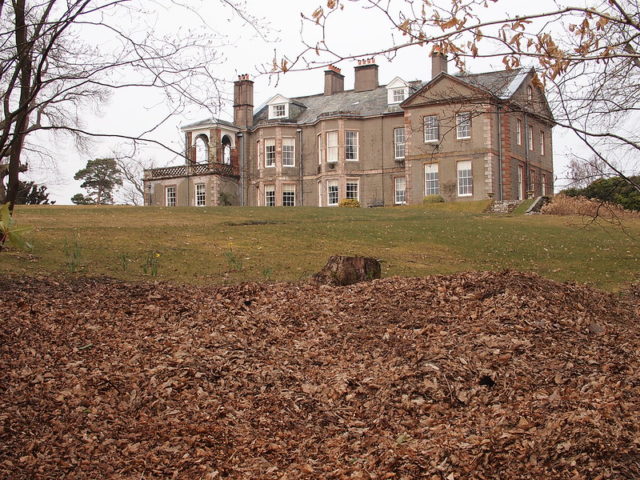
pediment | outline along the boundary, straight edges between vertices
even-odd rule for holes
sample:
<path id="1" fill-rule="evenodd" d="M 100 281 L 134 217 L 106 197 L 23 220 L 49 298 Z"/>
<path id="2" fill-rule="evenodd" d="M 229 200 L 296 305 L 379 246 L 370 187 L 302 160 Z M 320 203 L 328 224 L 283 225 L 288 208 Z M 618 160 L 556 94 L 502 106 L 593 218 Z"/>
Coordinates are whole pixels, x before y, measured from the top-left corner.
<path id="1" fill-rule="evenodd" d="M 266 104 L 268 105 L 281 104 L 286 103 L 290 103 L 291 101 L 290 99 L 279 94 L 277 94 L 269 100 Z"/>
<path id="2" fill-rule="evenodd" d="M 456 101 L 463 98 L 468 97 L 476 98 L 480 96 L 488 96 L 489 94 L 485 91 L 468 84 L 451 75 L 445 74 L 440 74 L 433 80 L 425 85 L 414 93 L 400 105 L 403 108 L 428 104 Z"/>

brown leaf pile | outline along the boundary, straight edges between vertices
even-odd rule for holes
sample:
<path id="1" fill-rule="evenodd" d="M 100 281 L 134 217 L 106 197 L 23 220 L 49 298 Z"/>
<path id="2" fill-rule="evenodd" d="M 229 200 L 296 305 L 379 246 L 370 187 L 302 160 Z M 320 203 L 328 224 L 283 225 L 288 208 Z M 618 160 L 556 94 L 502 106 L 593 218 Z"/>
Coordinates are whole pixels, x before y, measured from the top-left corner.
<path id="1" fill-rule="evenodd" d="M 285 479 L 635 479 L 640 478 L 640 334 L 636 308 L 617 297 L 580 286 L 555 283 L 534 275 L 506 272 L 465 274 L 417 279 L 392 278 L 345 287 L 280 284 L 254 284 L 209 288 L 153 284 L 132 285 L 104 279 L 55 280 L 6 278 L 0 282 L 3 316 L 0 326 L 0 478 L 15 479 L 74 478 Z"/>

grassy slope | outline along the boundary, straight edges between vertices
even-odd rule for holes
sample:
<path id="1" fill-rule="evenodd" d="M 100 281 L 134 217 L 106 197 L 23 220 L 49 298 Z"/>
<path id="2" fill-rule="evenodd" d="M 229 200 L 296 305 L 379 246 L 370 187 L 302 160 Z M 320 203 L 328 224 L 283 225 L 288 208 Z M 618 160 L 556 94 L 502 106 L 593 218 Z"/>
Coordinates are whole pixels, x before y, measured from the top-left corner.
<path id="1" fill-rule="evenodd" d="M 640 238 L 640 221 L 629 222 L 624 233 L 618 226 L 587 225 L 579 218 L 540 216 L 491 216 L 483 214 L 484 203 L 463 203 L 414 207 L 365 209 L 275 208 L 162 208 L 51 206 L 17 208 L 18 225 L 35 227 L 29 237 L 36 247 L 31 255 L 9 252 L 0 253 L 0 271 L 36 273 L 68 271 L 65 243 L 72 244 L 77 236 L 81 251 L 82 273 L 103 274 L 132 280 L 144 278 L 141 265 L 149 252 L 158 252 L 158 279 L 190 283 L 221 283 L 263 279 L 293 281 L 307 277 L 321 268 L 329 254 L 350 254 L 374 256 L 383 261 L 383 275 L 419 276 L 462 271 L 512 269 L 537 272 L 549 278 L 590 283 L 608 290 L 618 290 L 633 280 L 640 266 L 640 251 L 636 239 Z M 121 259 L 123 254 L 127 258 L 125 271 Z"/>

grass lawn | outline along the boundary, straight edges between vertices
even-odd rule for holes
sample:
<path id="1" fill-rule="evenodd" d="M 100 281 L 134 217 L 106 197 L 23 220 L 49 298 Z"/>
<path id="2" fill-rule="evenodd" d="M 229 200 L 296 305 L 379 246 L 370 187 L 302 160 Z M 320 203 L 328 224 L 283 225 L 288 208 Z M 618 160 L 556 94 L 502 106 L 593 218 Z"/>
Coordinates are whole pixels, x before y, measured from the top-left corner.
<path id="1" fill-rule="evenodd" d="M 31 253 L 8 251 L 0 253 L 0 271 L 33 274 L 60 272 L 89 275 L 105 275 L 130 280 L 154 279 L 188 283 L 232 283 L 244 281 L 294 281 L 306 278 L 320 269 L 331 254 L 374 256 L 382 261 L 384 275 L 420 276 L 474 270 L 495 270 L 510 269 L 536 272 L 548 278 L 588 283 L 607 290 L 620 290 L 635 279 L 640 266 L 640 220 L 629 220 L 623 228 L 606 224 L 591 224 L 578 217 L 503 215 L 484 215 L 485 201 L 396 208 L 355 209 L 299 207 L 295 208 L 252 208 L 246 207 L 188 208 L 61 206 L 19 206 L 16 211 L 17 225 L 34 227 L 28 237 L 35 246 Z"/>

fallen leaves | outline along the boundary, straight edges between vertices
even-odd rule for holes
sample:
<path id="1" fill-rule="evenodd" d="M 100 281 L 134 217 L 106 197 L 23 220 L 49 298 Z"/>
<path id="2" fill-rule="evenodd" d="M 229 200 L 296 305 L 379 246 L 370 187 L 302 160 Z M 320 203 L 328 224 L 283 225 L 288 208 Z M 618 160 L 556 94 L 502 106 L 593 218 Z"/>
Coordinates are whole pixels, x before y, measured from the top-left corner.
<path id="1" fill-rule="evenodd" d="M 418 279 L 392 278 L 344 287 L 317 287 L 306 284 L 254 284 L 209 288 L 163 284 L 125 284 L 106 279 L 59 280 L 6 278 L 1 282 L 3 321 L 0 325 L 0 477 L 13 479 L 78 478 L 135 478 L 396 479 L 640 478 L 640 405 L 639 324 L 635 307 L 618 297 L 580 286 L 552 282 L 533 275 L 504 272 L 466 274 Z"/>

